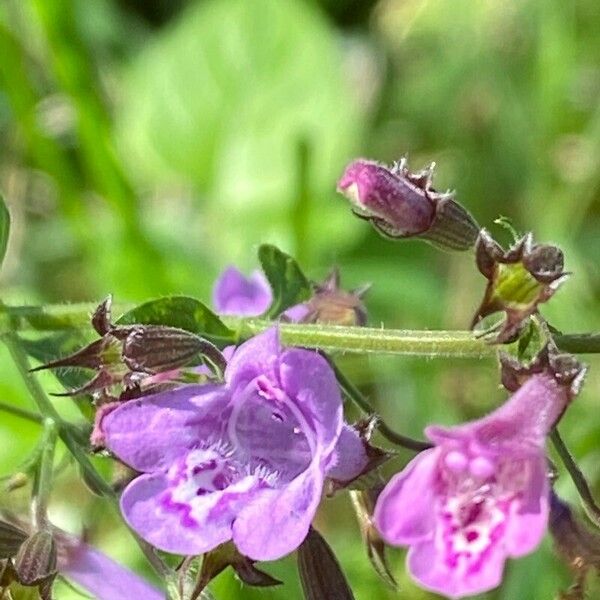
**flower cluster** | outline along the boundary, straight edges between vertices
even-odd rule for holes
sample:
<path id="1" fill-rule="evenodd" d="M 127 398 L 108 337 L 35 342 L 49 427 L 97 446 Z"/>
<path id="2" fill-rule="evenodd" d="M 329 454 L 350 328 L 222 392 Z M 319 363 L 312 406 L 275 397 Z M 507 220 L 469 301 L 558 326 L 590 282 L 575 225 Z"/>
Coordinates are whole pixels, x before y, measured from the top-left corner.
<path id="1" fill-rule="evenodd" d="M 438 193 L 432 186 L 433 166 L 413 174 L 404 159 L 390 167 L 361 158 L 348 165 L 337 186 L 350 201 L 353 212 L 391 239 L 420 238 L 449 250 L 475 250 L 475 264 L 488 281 L 484 297 L 471 325 L 483 329 L 486 317 L 498 312 L 505 318 L 483 340 L 462 331 L 466 345 L 498 350 L 501 383 L 513 396 L 486 416 L 456 426 L 426 426 L 427 443 L 396 433 L 371 409 L 368 401 L 322 350 L 346 335 L 347 345 L 336 348 L 349 351 L 360 335 L 368 352 L 373 336 L 386 343 L 389 333 L 366 328 L 365 287 L 345 291 L 336 268 L 320 283 L 310 283 L 293 258 L 268 245 L 258 252 L 263 269 L 246 276 L 232 265 L 214 282 L 213 307 L 223 320 L 194 298 L 173 297 L 158 306 L 147 303 L 112 322 L 109 297 L 94 313 L 91 324 L 100 337 L 75 353 L 33 369 L 81 367 L 97 371 L 89 382 L 65 395 L 92 393 L 95 410 L 92 434 L 53 415 L 50 430 L 55 441 L 59 429 L 68 449 L 82 441 L 124 463 L 127 474 L 120 496 L 121 513 L 132 530 L 154 549 L 186 557 L 176 572 L 180 589 L 190 571 L 196 578 L 186 599 L 195 600 L 212 578 L 230 565 L 245 583 L 260 586 L 281 583 L 253 566 L 256 561 L 275 561 L 297 550 L 299 571 L 306 598 L 353 597 L 334 553 L 312 524 L 322 496 L 349 489 L 368 554 L 378 573 L 393 586 L 396 581 L 385 559 L 385 545 L 407 547 L 407 570 L 421 587 L 457 599 L 500 586 L 506 561 L 534 552 L 549 526 L 559 551 L 575 566 L 578 587 L 589 569 L 598 569 L 598 535 L 589 532 L 552 490 L 553 477 L 545 451 L 546 438 L 559 436 L 556 425 L 580 389 L 586 370 L 574 357 L 559 350 L 559 338 L 538 311 L 566 279 L 562 251 L 556 246 L 535 243 L 528 233 L 505 251 L 450 193 Z M 48 498 L 39 481 L 48 481 L 54 469 L 53 450 L 35 458 L 36 480 L 32 503 L 35 527 L 0 521 L 0 581 L 38 587 L 46 599 L 59 572 L 104 600 L 128 596 L 158 598 L 158 591 L 84 543 L 51 526 L 45 512 Z M 387 482 L 379 466 L 393 454 L 369 443 L 375 429 L 390 442 L 419 453 Z M 368 415 L 352 427 L 344 419 L 342 393 Z M 421 337 L 435 352 L 440 338 L 427 332 Z M 283 345 L 292 331 L 301 347 Z M 181 318 L 180 307 L 193 307 L 191 319 Z M 321 346 L 310 336 L 327 332 Z M 189 567 L 202 554 L 201 567 Z"/>

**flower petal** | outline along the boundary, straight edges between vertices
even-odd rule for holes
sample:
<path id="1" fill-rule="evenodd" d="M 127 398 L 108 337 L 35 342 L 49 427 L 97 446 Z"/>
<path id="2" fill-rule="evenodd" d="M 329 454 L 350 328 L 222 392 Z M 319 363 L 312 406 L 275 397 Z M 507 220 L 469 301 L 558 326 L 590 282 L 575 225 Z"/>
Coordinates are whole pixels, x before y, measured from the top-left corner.
<path id="1" fill-rule="evenodd" d="M 491 549 L 490 553 L 481 563 L 479 569 L 466 573 L 461 569 L 447 566 L 441 559 L 442 554 L 436 547 L 434 541 L 425 541 L 411 546 L 407 556 L 407 567 L 412 576 L 424 587 L 430 590 L 455 599 L 477 594 L 495 588 L 501 583 L 505 557 L 499 548 Z"/>
<path id="2" fill-rule="evenodd" d="M 243 509 L 239 513 L 233 525 L 233 541 L 242 554 L 254 560 L 265 561 L 276 560 L 295 550 L 305 539 L 319 503 L 323 486 L 323 475 L 315 459 L 310 467 L 288 485 L 280 489 L 265 490 Z"/>
<path id="3" fill-rule="evenodd" d="M 218 277 L 213 290 L 213 305 L 216 311 L 224 315 L 247 316 L 258 316 L 264 313 L 270 306 L 273 298 L 271 288 L 264 274 L 256 269 L 248 278 L 231 265 Z"/>
<path id="4" fill-rule="evenodd" d="M 351 481 L 360 475 L 366 467 L 369 461 L 365 450 L 365 446 L 356 429 L 346 424 L 344 424 L 334 450 L 331 456 L 328 464 L 327 477 L 342 482 L 346 482 Z"/>
<path id="5" fill-rule="evenodd" d="M 391 479 L 378 498 L 373 516 L 375 525 L 385 541 L 394 545 L 410 544 L 432 536 L 435 526 L 434 503 L 434 487 L 437 465 L 440 453 L 439 449 L 435 448 L 421 453 L 408 464 L 404 470 Z"/>
<path id="6" fill-rule="evenodd" d="M 505 544 L 508 555 L 512 557 L 520 557 L 532 552 L 540 543 L 547 529 L 549 514 L 549 503 L 550 487 L 546 472 L 546 462 L 545 457 L 533 462 L 529 483 L 525 491 L 526 495 L 521 499 L 519 511 L 510 515 L 505 540 Z"/>
<path id="7" fill-rule="evenodd" d="M 540 374 L 531 376 L 511 398 L 496 410 L 482 418 L 453 428 L 431 427 L 426 428 L 426 435 L 437 444 L 450 440 L 471 438 L 490 451 L 502 452 L 507 448 L 512 454 L 519 453 L 526 454 L 543 447 L 546 436 L 564 409 L 568 401 L 568 391 L 549 375 Z"/>
<path id="8" fill-rule="evenodd" d="M 59 564 L 59 570 L 66 577 L 92 594 L 96 600 L 114 600 L 118 598 L 142 598 L 146 600 L 161 600 L 165 597 L 164 593 L 154 587 L 143 579 L 102 553 L 86 544 L 69 536 L 68 541 L 69 546 Z"/>
<path id="9" fill-rule="evenodd" d="M 272 380 L 275 376 L 275 365 L 281 349 L 278 330 L 275 326 L 266 331 L 249 339 L 238 347 L 229 360 L 225 373 L 225 379 L 232 390 L 245 386 L 258 376 L 263 375 Z"/>
<path id="10" fill-rule="evenodd" d="M 243 456 L 252 464 L 259 464 L 278 474 L 279 482 L 291 481 L 309 466 L 312 459 L 311 446 L 314 435 L 307 427 L 302 414 L 290 408 L 291 402 L 279 402 L 268 394 L 269 381 L 259 378 L 249 384 L 234 397 L 233 411 L 228 423 L 227 438 L 230 445 L 235 448 L 239 456 Z M 258 387 L 262 383 L 266 389 Z"/>
<path id="11" fill-rule="evenodd" d="M 302 349 L 293 348 L 284 351 L 281 355 L 279 362 L 279 375 L 282 389 L 292 398 L 312 426 L 316 434 L 317 442 L 323 455 L 328 455 L 333 449 L 341 431 L 343 420 L 341 395 L 338 384 L 332 369 L 326 360 L 315 352 Z"/>
<path id="12" fill-rule="evenodd" d="M 165 469 L 178 457 L 202 440 L 217 436 L 224 426 L 225 410 L 229 401 L 229 395 L 222 386 L 210 385 L 190 385 L 171 391 L 155 394 L 142 399 L 127 402 L 104 417 L 102 424 L 106 446 L 124 462 L 136 470 L 146 472 Z"/>
<path id="13" fill-rule="evenodd" d="M 146 540 L 159 549 L 176 554 L 191 555 L 204 553 L 229 540 L 232 536 L 231 527 L 237 508 L 237 503 L 256 486 L 256 478 L 246 476 L 235 484 L 224 489 L 195 499 L 193 506 L 182 504 L 178 505 L 170 500 L 173 486 L 163 473 L 143 474 L 128 485 L 121 498 L 121 510 L 128 524 Z"/>

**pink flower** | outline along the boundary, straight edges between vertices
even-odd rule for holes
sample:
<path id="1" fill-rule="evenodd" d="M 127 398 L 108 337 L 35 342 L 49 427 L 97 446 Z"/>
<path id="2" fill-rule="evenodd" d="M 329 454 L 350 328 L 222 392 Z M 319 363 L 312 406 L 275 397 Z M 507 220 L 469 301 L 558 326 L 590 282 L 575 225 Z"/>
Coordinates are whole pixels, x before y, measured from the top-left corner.
<path id="1" fill-rule="evenodd" d="M 548 519 L 549 487 L 544 447 L 545 437 L 564 409 L 569 399 L 568 391 L 548 374 L 533 375 L 502 407 L 482 419 L 451 428 L 428 427 L 425 432 L 435 445 L 415 458 L 403 471 L 392 478 L 379 497 L 374 514 L 374 521 L 384 540 L 393 545 L 410 546 L 407 560 L 409 572 L 424 587 L 456 599 L 486 591 L 500 585 L 505 558 L 525 556 L 536 548 L 544 534 Z"/>

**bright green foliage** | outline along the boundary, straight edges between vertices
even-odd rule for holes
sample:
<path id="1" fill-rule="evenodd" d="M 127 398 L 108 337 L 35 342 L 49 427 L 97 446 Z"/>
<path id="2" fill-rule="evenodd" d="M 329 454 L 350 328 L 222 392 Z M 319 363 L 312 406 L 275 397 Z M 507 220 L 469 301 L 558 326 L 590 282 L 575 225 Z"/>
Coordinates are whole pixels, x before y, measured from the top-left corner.
<path id="1" fill-rule="evenodd" d="M 140 324 L 153 325 L 162 325 L 179 328 L 215 340 L 227 341 L 233 339 L 233 334 L 221 321 L 216 315 L 201 302 L 193 298 L 184 296 L 172 296 L 149 301 L 140 305 L 121 316 L 117 321 L 118 325 Z"/>
<path id="2" fill-rule="evenodd" d="M 265 244 L 260 247 L 258 253 L 260 263 L 273 291 L 273 301 L 267 315 L 274 318 L 290 307 L 309 299 L 311 290 L 309 283 L 296 261 L 291 257 L 272 245 Z"/>

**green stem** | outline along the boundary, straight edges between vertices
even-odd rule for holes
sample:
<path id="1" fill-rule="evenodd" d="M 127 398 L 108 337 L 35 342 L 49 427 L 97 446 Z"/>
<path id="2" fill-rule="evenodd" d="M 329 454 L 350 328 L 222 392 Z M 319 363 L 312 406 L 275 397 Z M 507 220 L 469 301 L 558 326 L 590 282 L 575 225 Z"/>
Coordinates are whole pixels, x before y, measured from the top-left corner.
<path id="1" fill-rule="evenodd" d="M 34 528 L 39 529 L 44 529 L 48 528 L 47 508 L 52 489 L 54 458 L 56 444 L 58 436 L 58 427 L 56 422 L 49 417 L 44 420 L 44 432 L 41 453 L 36 474 L 32 498 L 32 520 Z"/>
<path id="2" fill-rule="evenodd" d="M 330 361 L 335 373 L 337 380 L 345 395 L 361 409 L 362 411 L 371 416 L 375 416 L 377 420 L 376 425 L 380 433 L 389 441 L 394 444 L 416 452 L 420 452 L 431 447 L 431 444 L 405 436 L 391 429 L 376 412 L 367 399 L 358 389 L 340 370 L 332 361 Z"/>
<path id="3" fill-rule="evenodd" d="M 498 347 L 489 344 L 469 331 L 400 330 L 363 327 L 345 327 L 333 325 L 278 323 L 283 343 L 329 351 L 437 357 L 478 358 L 495 357 Z M 17 331 L 58 331 L 68 329 L 89 328 L 91 315 L 96 308 L 96 304 L 72 304 L 68 305 L 27 306 L 7 307 L 0 316 L 0 333 L 9 329 Z M 600 353 L 600 333 L 555 335 L 554 339 L 560 350 L 577 354 Z M 272 321 L 256 319 L 246 319 L 223 317 L 224 323 L 236 332 L 236 340 L 240 341 L 261 332 L 274 325 Z M 119 315 L 131 309 L 132 304 L 119 304 L 113 306 L 114 315 Z"/>
<path id="4" fill-rule="evenodd" d="M 43 418 L 38 414 L 31 411 L 10 405 L 0 401 L 0 411 L 2 411 L 24 419 L 38 424 L 43 424 Z"/>
<path id="5" fill-rule="evenodd" d="M 564 443 L 558 431 L 555 427 L 551 432 L 550 437 L 554 446 L 570 476 L 579 494 L 586 513 L 591 521 L 598 527 L 600 527 L 600 507 L 596 504 L 588 483 L 579 467 L 568 449 Z"/>

